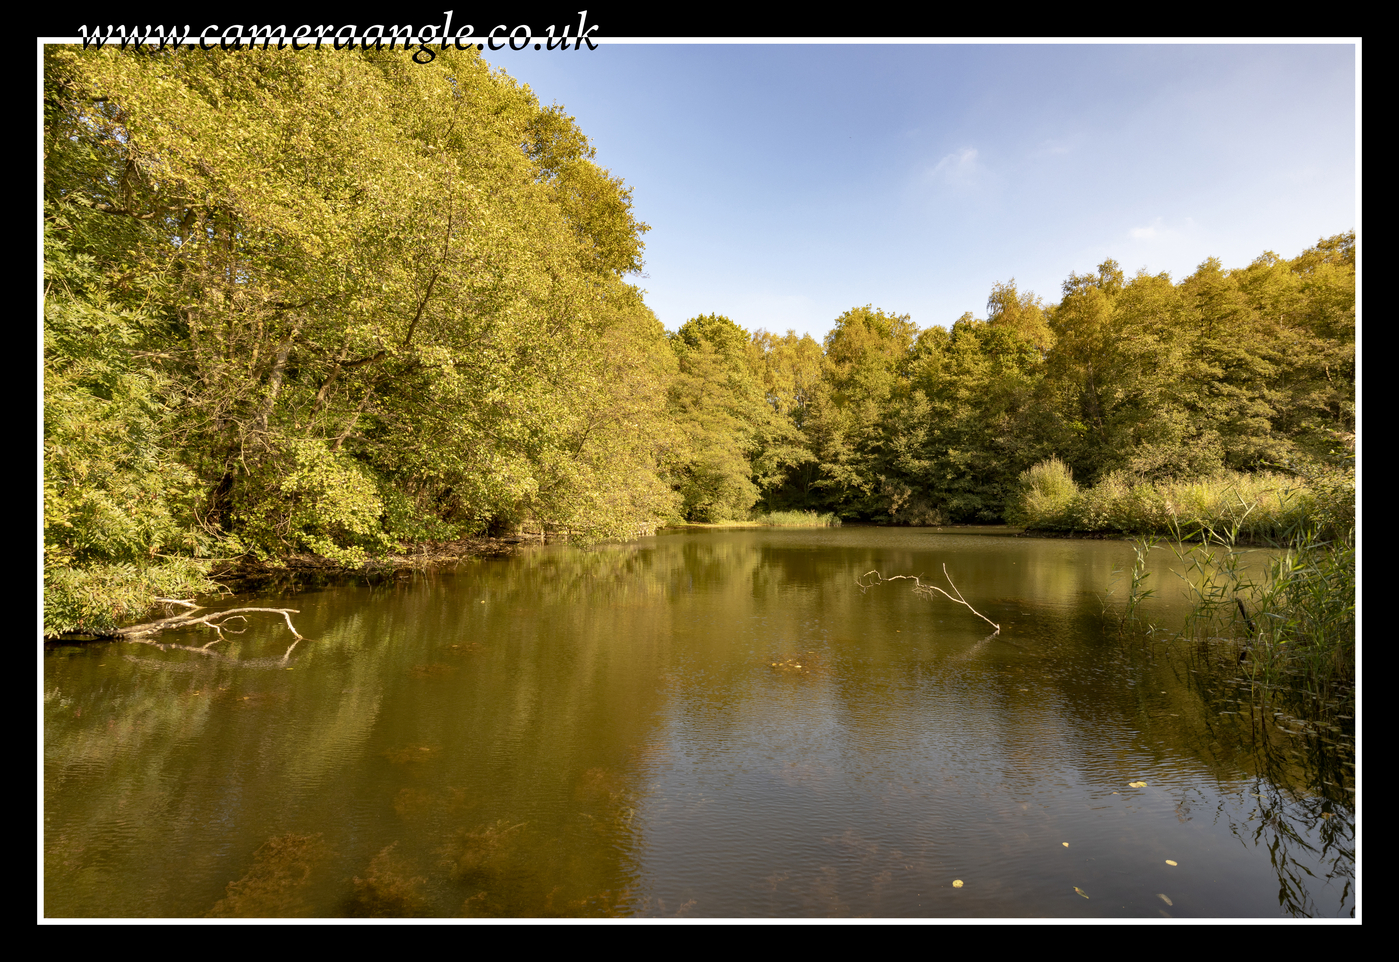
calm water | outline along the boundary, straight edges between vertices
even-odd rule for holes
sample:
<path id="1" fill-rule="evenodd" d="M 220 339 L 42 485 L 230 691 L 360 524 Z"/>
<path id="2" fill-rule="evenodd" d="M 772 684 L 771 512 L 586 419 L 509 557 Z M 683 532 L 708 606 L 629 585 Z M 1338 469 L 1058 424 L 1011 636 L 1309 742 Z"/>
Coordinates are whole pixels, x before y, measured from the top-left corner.
<path id="1" fill-rule="evenodd" d="M 1354 910 L 1354 774 L 1349 732 L 1302 723 L 1281 712 L 1251 734 L 1247 688 L 1228 649 L 1125 640 L 1103 628 L 1103 594 L 1133 555 L 1124 543 L 1012 538 L 1003 530 L 847 529 L 684 531 L 588 552 L 555 546 L 388 584 L 223 599 L 221 608 L 260 604 L 298 608 L 299 646 L 273 615 L 203 652 L 214 633 L 196 630 L 161 636 L 166 648 L 128 642 L 47 646 L 44 664 L 44 913 L 50 917 L 350 916 L 1029 917 L 1229 917 L 1348 916 Z M 890 582 L 862 593 L 854 576 L 872 569 L 940 582 L 943 563 L 968 601 L 1003 628 L 998 636 L 968 610 Z M 1183 613 L 1162 553 L 1147 617 L 1176 625 Z"/>

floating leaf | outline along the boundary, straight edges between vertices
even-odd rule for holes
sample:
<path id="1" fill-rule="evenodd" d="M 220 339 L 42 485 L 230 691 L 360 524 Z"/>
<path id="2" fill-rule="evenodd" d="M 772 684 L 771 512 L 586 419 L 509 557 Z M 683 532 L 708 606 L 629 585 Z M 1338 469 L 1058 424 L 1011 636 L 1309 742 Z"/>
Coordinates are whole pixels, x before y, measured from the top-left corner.
<path id="1" fill-rule="evenodd" d="M 1147 783 L 1144 781 L 1135 781 L 1129 783 L 1129 787 L 1138 788 L 1142 787 L 1146 787 Z"/>
<path id="2" fill-rule="evenodd" d="M 1075 892 L 1086 899 L 1090 897 L 1080 888 L 1075 885 L 1074 890 Z"/>
<path id="3" fill-rule="evenodd" d="M 1173 905 L 1172 900 L 1164 894 L 1158 892 L 1158 897 L 1162 900 L 1168 905 Z"/>
<path id="4" fill-rule="evenodd" d="M 1177 862 L 1173 860 L 1167 859 L 1166 864 L 1173 866 L 1177 866 Z"/>
<path id="5" fill-rule="evenodd" d="M 1069 843 L 1068 842 L 1064 842 L 1062 843 L 1063 847 L 1069 847 Z"/>
<path id="6" fill-rule="evenodd" d="M 964 884 L 962 880 L 958 879 L 952 883 L 954 888 L 961 888 Z"/>

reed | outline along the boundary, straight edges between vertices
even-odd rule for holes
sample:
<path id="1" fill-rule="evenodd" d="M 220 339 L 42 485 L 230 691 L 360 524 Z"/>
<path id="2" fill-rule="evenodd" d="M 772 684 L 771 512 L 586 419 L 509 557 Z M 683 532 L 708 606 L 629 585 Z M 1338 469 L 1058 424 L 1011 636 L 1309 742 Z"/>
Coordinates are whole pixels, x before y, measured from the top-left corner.
<path id="1" fill-rule="evenodd" d="M 773 526 L 812 527 L 840 527 L 841 520 L 833 513 L 820 513 L 810 510 L 804 511 L 797 510 L 754 514 L 753 520 L 759 524 Z"/>
<path id="2" fill-rule="evenodd" d="M 1195 638 L 1227 638 L 1237 644 L 1241 664 L 1250 680 L 1269 687 L 1295 689 L 1325 700 L 1337 685 L 1349 686 L 1355 678 L 1355 528 L 1331 536 L 1323 525 L 1314 520 L 1291 531 L 1287 540 L 1276 545 L 1281 550 L 1257 576 L 1243 564 L 1234 529 L 1208 531 L 1193 545 L 1178 543 L 1175 549 L 1194 603 L 1183 632 Z"/>
<path id="3" fill-rule="evenodd" d="M 1143 535 L 1131 539 L 1136 552 L 1132 591 L 1120 627 L 1135 624 L 1147 554 L 1164 540 L 1176 555 L 1176 574 L 1184 580 L 1192 605 L 1180 635 L 1202 643 L 1223 641 L 1235 645 L 1238 662 L 1254 693 L 1267 701 L 1271 693 L 1315 704 L 1338 704 L 1337 693 L 1353 696 L 1356 652 L 1356 541 L 1353 463 L 1311 468 L 1302 482 L 1280 497 L 1280 487 L 1265 481 L 1229 489 L 1230 501 L 1206 485 L 1183 486 L 1173 494 L 1197 499 L 1189 529 L 1176 517 L 1166 539 Z M 1246 564 L 1243 542 L 1262 543 L 1277 550 L 1264 567 Z M 1223 523 L 1203 515 L 1224 516 Z"/>
<path id="4" fill-rule="evenodd" d="M 1263 542 L 1285 540 L 1290 533 L 1315 515 L 1318 496 L 1306 479 L 1269 472 L 1246 473 L 1227 471 L 1210 477 L 1185 481 L 1150 481 L 1133 478 L 1122 472 L 1110 472 L 1091 488 L 1081 489 L 1074 483 L 1070 470 L 1058 459 L 1049 459 L 1022 473 L 1018 489 L 1007 508 L 1007 520 L 1029 530 L 1164 536 L 1190 541 L 1229 529 L 1237 540 Z"/>

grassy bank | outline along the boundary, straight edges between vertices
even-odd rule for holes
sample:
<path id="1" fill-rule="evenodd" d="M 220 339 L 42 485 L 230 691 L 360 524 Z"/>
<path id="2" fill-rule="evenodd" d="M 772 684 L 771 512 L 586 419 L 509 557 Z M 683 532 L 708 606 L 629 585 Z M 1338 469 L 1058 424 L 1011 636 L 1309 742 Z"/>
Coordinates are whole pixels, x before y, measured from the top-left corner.
<path id="1" fill-rule="evenodd" d="M 837 527 L 842 523 L 834 513 L 820 513 L 813 511 L 798 511 L 781 511 L 754 515 L 754 521 L 759 524 L 769 526 L 798 527 Z"/>
<path id="2" fill-rule="evenodd" d="M 1192 481 L 1141 481 L 1115 471 L 1090 488 L 1079 488 L 1064 462 L 1052 457 L 1021 474 L 1019 488 L 1008 506 L 1007 521 L 1029 531 L 1155 535 L 1182 541 L 1213 540 L 1228 531 L 1232 541 L 1283 542 L 1309 526 L 1319 527 L 1323 536 L 1338 536 L 1353 515 L 1354 479 L 1337 470 L 1315 469 L 1309 477 L 1268 472 L 1225 472 Z"/>
<path id="3" fill-rule="evenodd" d="M 780 511 L 768 513 L 755 512 L 748 520 L 736 520 L 716 522 L 679 522 L 669 526 L 712 528 L 735 528 L 773 526 L 786 527 L 831 527 L 840 526 L 841 520 L 832 513 L 820 513 L 813 511 Z"/>

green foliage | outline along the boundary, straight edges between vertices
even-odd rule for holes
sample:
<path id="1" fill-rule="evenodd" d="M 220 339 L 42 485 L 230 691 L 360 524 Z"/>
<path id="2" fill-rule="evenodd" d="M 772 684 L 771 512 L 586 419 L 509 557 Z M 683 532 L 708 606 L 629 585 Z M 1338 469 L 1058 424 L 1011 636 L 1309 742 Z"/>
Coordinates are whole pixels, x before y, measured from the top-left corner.
<path id="1" fill-rule="evenodd" d="M 1018 490 L 1008 506 L 1007 521 L 1016 525 L 1047 530 L 1064 530 L 1069 526 L 1073 504 L 1079 496 L 1079 489 L 1074 481 L 1071 469 L 1058 457 L 1052 457 L 1022 472 L 1018 480 Z"/>
<path id="2" fill-rule="evenodd" d="M 1033 346 L 1042 356 L 1048 354 L 1054 343 L 1054 335 L 1048 323 L 1041 300 L 1030 292 L 1018 293 L 1013 277 L 1008 283 L 995 283 L 987 302 L 988 324 L 993 328 L 1011 331 L 1018 337 Z"/>
<path id="3" fill-rule="evenodd" d="M 692 318 L 669 339 L 680 366 L 669 390 L 669 410 L 683 439 L 671 456 L 673 483 L 682 500 L 680 511 L 685 520 L 711 523 L 745 518 L 760 495 L 761 468 L 755 467 L 755 459 L 768 445 L 788 439 L 794 432 L 790 422 L 766 402 L 757 361 L 749 349 L 750 335 L 729 319 L 715 314 Z"/>
<path id="4" fill-rule="evenodd" d="M 281 439 L 243 482 L 245 487 L 235 519 L 244 546 L 260 559 L 276 558 L 291 553 L 307 551 L 350 566 L 364 561 L 366 549 L 383 551 L 391 547 L 380 523 L 384 510 L 377 485 L 350 456 L 334 451 L 321 440 Z"/>
<path id="5" fill-rule="evenodd" d="M 1044 363 L 1038 348 L 1020 332 L 964 316 L 946 335 L 932 332 L 920 340 L 912 367 L 915 388 L 908 414 L 920 419 L 919 397 L 927 400 L 926 431 L 899 464 L 912 487 L 926 491 L 928 499 L 953 521 L 1000 521 L 1020 473 L 1052 452 L 1056 430 L 1047 413 L 1053 409 L 1046 389 Z"/>
<path id="6" fill-rule="evenodd" d="M 899 417 L 897 411 L 920 402 L 907 390 L 906 369 L 919 330 L 906 315 L 893 315 L 868 305 L 844 312 L 825 339 L 826 368 L 824 380 L 814 395 L 803 427 L 821 476 L 809 486 L 818 493 L 817 500 L 843 517 L 888 520 L 889 498 L 885 491 L 886 483 L 897 471 L 892 462 L 907 456 L 921 436 L 922 425 L 915 418 Z"/>
<path id="7" fill-rule="evenodd" d="M 216 588 L 206 575 L 211 541 L 195 525 L 192 509 L 198 491 L 193 474 L 173 457 L 166 444 L 170 413 L 163 399 L 166 381 L 137 361 L 138 350 L 148 338 L 149 317 L 113 306 L 101 287 L 91 257 L 72 252 L 73 219 L 50 209 L 45 221 L 44 390 L 44 634 L 51 637 L 66 632 L 102 633 L 149 610 L 157 597 L 186 596 Z"/>
<path id="8" fill-rule="evenodd" d="M 640 269 L 644 226 L 633 217 L 629 187 L 593 163 L 594 151 L 572 120 L 469 52 L 445 51 L 429 65 L 410 64 L 399 54 L 262 51 L 151 54 L 50 48 L 46 53 L 46 195 L 52 204 L 87 216 L 81 238 L 110 294 L 147 304 L 184 430 L 171 440 L 211 497 L 210 519 L 252 543 L 350 548 L 331 529 L 364 540 L 364 510 L 337 515 L 324 532 L 286 520 L 287 509 L 257 505 L 262 496 L 307 498 L 286 488 L 302 469 L 294 441 L 316 442 L 359 463 L 351 475 L 403 488 L 390 527 L 400 533 L 441 530 L 402 518 L 403 505 L 414 503 L 459 530 L 532 514 L 595 533 L 633 526 L 667 503 L 657 476 L 666 436 L 663 407 L 636 400 L 657 395 L 654 357 L 667 355 L 654 318 L 622 276 Z M 622 497 L 637 471 L 652 478 Z"/>
<path id="9" fill-rule="evenodd" d="M 67 634 L 107 635 L 118 628 L 141 620 L 164 598 L 189 599 L 192 595 L 217 591 L 219 586 L 208 578 L 208 561 L 199 559 L 174 557 L 141 564 L 132 562 L 107 564 L 97 563 L 82 566 L 45 564 L 43 617 L 45 638 Z"/>
<path id="10" fill-rule="evenodd" d="M 761 525 L 795 527 L 833 527 L 840 526 L 840 519 L 832 513 L 820 513 L 813 511 L 777 511 L 765 513 L 758 513 L 753 516 L 753 520 Z"/>

